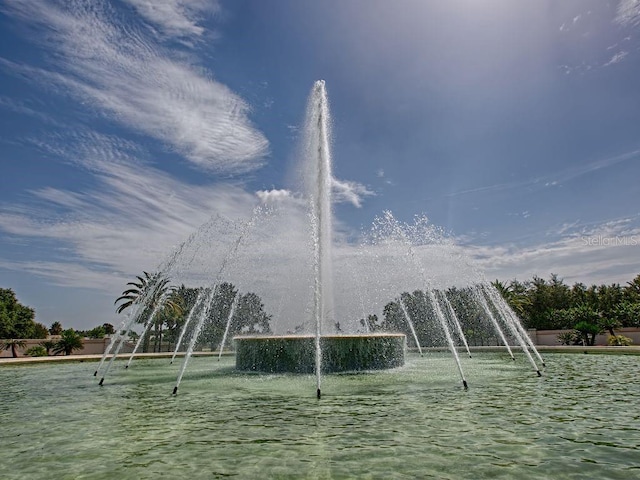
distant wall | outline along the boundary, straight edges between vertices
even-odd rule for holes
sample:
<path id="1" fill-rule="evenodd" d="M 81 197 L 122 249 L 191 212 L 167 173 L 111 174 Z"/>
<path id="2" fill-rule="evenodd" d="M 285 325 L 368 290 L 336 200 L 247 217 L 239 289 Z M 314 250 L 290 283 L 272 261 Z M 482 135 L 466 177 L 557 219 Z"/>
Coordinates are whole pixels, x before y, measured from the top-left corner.
<path id="1" fill-rule="evenodd" d="M 561 345 L 557 338 L 558 335 L 565 332 L 570 332 L 574 330 L 528 330 L 529 334 L 533 341 L 537 345 Z M 640 328 L 618 328 L 613 331 L 618 335 L 623 335 L 632 339 L 634 345 L 640 345 Z M 609 334 L 607 333 L 596 336 L 595 345 L 608 345 L 608 340 Z"/>
<path id="2" fill-rule="evenodd" d="M 74 351 L 72 355 L 102 354 L 112 339 L 106 337 L 102 339 L 83 339 L 83 349 Z M 24 356 L 24 352 L 30 348 L 38 345 L 46 339 L 25 339 L 26 347 L 17 349 L 18 356 Z M 0 351 L 0 358 L 12 357 L 11 349 L 7 350 Z M 131 342 L 127 342 L 121 351 L 124 353 L 131 352 L 134 346 L 128 344 Z M 54 337 L 46 340 L 56 341 L 58 339 Z"/>
<path id="3" fill-rule="evenodd" d="M 556 336 L 562 333 L 573 331 L 571 330 L 539 330 L 531 329 L 527 331 L 534 344 L 539 345 L 561 345 Z M 109 344 L 111 340 L 108 336 L 102 339 L 83 339 L 83 349 L 75 351 L 71 355 L 102 354 Z M 614 330 L 617 335 L 623 335 L 632 339 L 632 345 L 640 346 L 640 328 L 620 328 Z M 26 347 L 17 349 L 19 356 L 24 356 L 24 352 L 33 346 L 39 345 L 44 339 L 26 339 Z M 597 335 L 595 345 L 608 345 L 608 333 Z M 129 353 L 133 351 L 134 346 L 134 342 L 126 342 L 120 353 Z M 166 352 L 173 351 L 174 346 L 164 342 L 160 351 Z M 481 345 L 501 345 L 499 338 L 491 339 Z M 11 358 L 11 350 L 0 350 L 0 358 Z M 515 339 L 508 337 L 509 345 L 515 345 Z M 470 345 L 479 345 L 481 344 L 469 341 Z M 56 341 L 56 337 L 49 340 Z"/>

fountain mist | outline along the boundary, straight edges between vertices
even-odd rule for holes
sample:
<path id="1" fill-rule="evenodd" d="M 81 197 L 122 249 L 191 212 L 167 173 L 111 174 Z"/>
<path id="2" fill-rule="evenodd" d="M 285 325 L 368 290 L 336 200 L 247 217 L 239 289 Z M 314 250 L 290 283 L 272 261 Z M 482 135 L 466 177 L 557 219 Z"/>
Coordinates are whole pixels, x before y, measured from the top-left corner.
<path id="1" fill-rule="evenodd" d="M 421 355 L 425 346 L 436 347 L 446 346 L 451 353 L 464 387 L 468 386 L 458 348 L 471 355 L 465 332 L 477 332 L 486 325 L 505 347 L 510 357 L 516 360 L 508 342 L 519 344 L 539 376 L 540 372 L 530 352 L 542 360 L 516 316 L 499 294 L 444 235 L 424 217 L 416 217 L 413 224 L 400 223 L 389 211 L 374 221 L 373 226 L 356 241 L 337 241 L 332 232 L 332 189 L 331 124 L 325 81 L 318 81 L 313 86 L 307 106 L 304 135 L 303 195 L 280 195 L 256 208 L 250 218 L 240 221 L 217 216 L 198 230 L 160 266 L 160 275 L 174 281 L 199 285 L 197 295 L 180 331 L 171 362 L 186 342 L 187 346 L 173 392 L 177 392 L 190 358 L 198 344 L 200 334 L 216 312 L 223 331 L 214 340 L 221 354 L 228 337 L 234 331 L 232 325 L 240 307 L 240 288 L 255 295 L 269 312 L 278 314 L 268 335 L 235 336 L 236 368 L 240 370 L 314 372 L 316 381 L 316 396 L 320 399 L 323 368 L 332 371 L 355 369 L 395 368 L 404 364 L 405 335 L 412 336 Z M 155 298 L 154 292 L 146 292 L 123 324 L 126 332 L 145 315 L 145 333 L 165 298 L 152 309 L 146 304 Z M 255 354 L 277 356 L 296 341 L 298 350 L 310 353 L 305 360 L 293 358 L 294 365 L 273 367 L 275 360 L 261 365 Z M 216 298 L 223 283 L 231 284 L 235 297 L 216 307 Z M 107 372 L 124 343 L 125 337 L 116 336 L 97 369 L 115 347 Z M 380 348 L 387 360 L 382 363 L 370 354 Z M 367 342 L 378 342 L 374 350 L 363 348 Z M 341 364 L 335 364 L 336 357 L 349 358 Z M 247 358 L 241 359 L 240 350 L 249 352 Z M 474 304 L 468 308 L 460 305 L 468 300 Z M 394 325 L 393 312 L 402 319 Z M 512 338 L 507 338 L 502 328 L 507 329 Z M 330 335 L 335 330 L 341 335 Z"/>

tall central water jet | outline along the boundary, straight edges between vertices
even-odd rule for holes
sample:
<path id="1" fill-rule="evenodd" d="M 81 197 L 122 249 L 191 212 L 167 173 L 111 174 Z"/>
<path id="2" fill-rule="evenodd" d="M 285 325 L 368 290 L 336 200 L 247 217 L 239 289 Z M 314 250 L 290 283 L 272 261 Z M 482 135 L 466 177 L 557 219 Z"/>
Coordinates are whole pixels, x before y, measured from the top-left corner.
<path id="1" fill-rule="evenodd" d="M 314 253 L 314 305 L 316 365 L 317 397 L 321 397 L 321 376 L 322 354 L 321 345 L 322 325 L 326 322 L 327 316 L 332 310 L 331 273 L 331 193 L 332 173 L 331 168 L 329 111 L 325 83 L 322 79 L 314 84 L 308 108 L 307 117 L 309 124 L 306 129 L 307 135 L 307 157 L 310 161 L 309 170 L 306 176 L 308 183 L 306 187 L 309 198 L 311 202 L 310 209 L 313 247 Z"/>
<path id="2" fill-rule="evenodd" d="M 312 293 L 308 306 L 309 324 L 314 324 L 314 335 L 295 335 L 289 334 L 282 336 L 238 336 L 234 338 L 236 353 L 236 368 L 240 370 L 305 373 L 315 371 L 317 397 L 321 398 L 321 387 L 322 373 L 330 372 L 395 368 L 404 364 L 405 335 L 384 333 L 343 334 L 336 317 L 333 289 L 332 183 L 333 184 L 330 131 L 331 124 L 327 94 L 324 81 L 320 80 L 314 84 L 307 104 L 302 157 L 302 181 L 304 194 L 308 207 L 310 248 L 309 253 Z M 352 321 L 343 304 L 340 310 L 341 320 Z"/>

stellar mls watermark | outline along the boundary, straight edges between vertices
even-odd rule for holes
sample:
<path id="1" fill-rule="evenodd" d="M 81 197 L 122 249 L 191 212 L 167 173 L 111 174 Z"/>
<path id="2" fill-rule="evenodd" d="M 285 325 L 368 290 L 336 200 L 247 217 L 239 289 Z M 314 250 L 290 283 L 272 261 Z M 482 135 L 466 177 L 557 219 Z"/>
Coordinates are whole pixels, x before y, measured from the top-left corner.
<path id="1" fill-rule="evenodd" d="M 640 236 L 616 236 L 594 235 L 592 236 L 586 236 L 580 238 L 584 246 L 636 246 L 640 245 Z"/>

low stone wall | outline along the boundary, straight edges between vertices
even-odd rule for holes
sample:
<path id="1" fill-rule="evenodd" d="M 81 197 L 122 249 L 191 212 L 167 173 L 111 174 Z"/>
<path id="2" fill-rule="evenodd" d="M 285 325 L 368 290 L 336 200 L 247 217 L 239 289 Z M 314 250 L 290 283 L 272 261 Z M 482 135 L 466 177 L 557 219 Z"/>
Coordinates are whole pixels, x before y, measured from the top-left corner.
<path id="1" fill-rule="evenodd" d="M 109 344 L 111 340 L 108 336 L 102 339 L 83 339 L 83 348 L 75 351 L 71 355 L 82 355 L 103 354 L 106 348 Z M 30 348 L 38 345 L 45 340 L 56 341 L 60 337 L 53 337 L 46 339 L 25 339 L 26 345 L 24 348 L 18 348 L 17 350 L 18 356 L 24 356 L 25 352 Z M 0 351 L 0 358 L 12 357 L 11 349 Z M 123 348 L 123 352 L 132 351 Z"/>
<path id="2" fill-rule="evenodd" d="M 546 346 L 561 345 L 557 338 L 559 334 L 574 331 L 572 330 L 529 330 L 528 332 L 533 341 L 537 345 L 548 345 Z M 623 335 L 630 338 L 633 342 L 633 345 L 640 345 L 640 328 L 620 328 L 618 329 L 614 329 L 615 335 Z M 608 345 L 608 340 L 609 334 L 607 333 L 596 336 L 595 345 Z"/>

